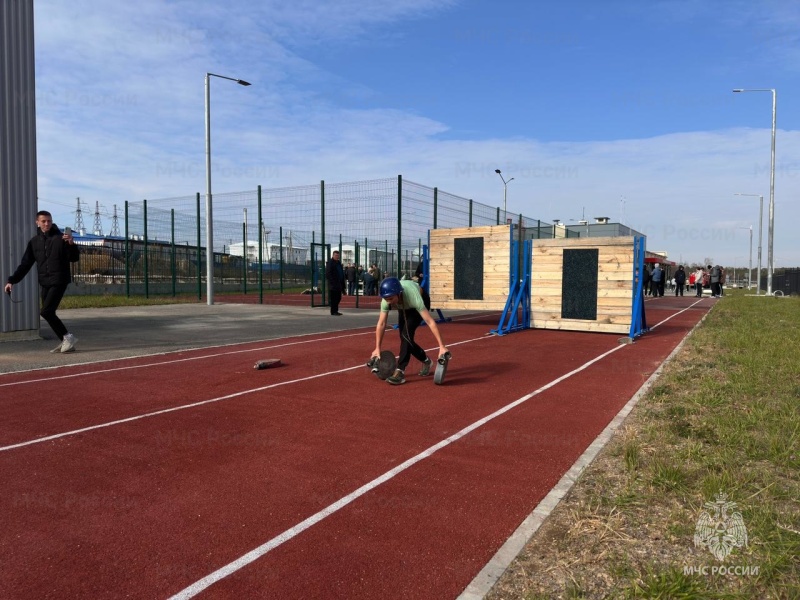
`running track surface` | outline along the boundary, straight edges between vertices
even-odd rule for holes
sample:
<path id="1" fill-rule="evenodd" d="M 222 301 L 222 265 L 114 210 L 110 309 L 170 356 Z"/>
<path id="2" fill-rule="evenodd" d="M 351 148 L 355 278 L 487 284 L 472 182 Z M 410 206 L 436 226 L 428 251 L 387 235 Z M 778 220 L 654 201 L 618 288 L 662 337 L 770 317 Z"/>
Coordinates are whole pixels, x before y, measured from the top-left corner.
<path id="1" fill-rule="evenodd" d="M 374 344 L 374 329 L 290 338 L 0 376 L 0 472 L 3 484 L 0 541 L 0 598 L 456 598 L 505 541 L 716 301 L 686 297 L 647 301 L 648 324 L 657 327 L 631 345 L 619 344 L 619 335 L 531 330 L 500 337 L 487 335 L 497 324 L 498 314 L 466 316 L 440 326 L 453 355 L 445 386 L 415 375 L 420 365 L 412 359 L 404 386 L 390 386 L 371 375 L 364 365 Z M 271 370 L 253 370 L 255 360 L 279 356 L 285 365 Z M 430 349 L 434 344 L 430 332 L 421 327 L 417 340 Z M 397 333 L 387 333 L 385 347 L 398 349 Z"/>

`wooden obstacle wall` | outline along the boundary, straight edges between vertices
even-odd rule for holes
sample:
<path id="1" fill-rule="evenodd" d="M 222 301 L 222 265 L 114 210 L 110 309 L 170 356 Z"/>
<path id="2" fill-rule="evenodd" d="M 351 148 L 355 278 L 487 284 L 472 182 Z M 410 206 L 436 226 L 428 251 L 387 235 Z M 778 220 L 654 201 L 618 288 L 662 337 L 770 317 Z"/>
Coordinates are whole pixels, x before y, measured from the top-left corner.
<path id="1" fill-rule="evenodd" d="M 634 244 L 634 237 L 587 238 L 534 240 L 533 247 L 531 305 L 532 327 L 538 328 L 610 333 L 629 333 L 632 319 Z"/>
<path id="2" fill-rule="evenodd" d="M 509 294 L 510 248 L 510 227 L 506 225 L 488 226 L 431 230 L 429 247 L 430 293 L 432 308 L 449 309 L 503 310 Z"/>

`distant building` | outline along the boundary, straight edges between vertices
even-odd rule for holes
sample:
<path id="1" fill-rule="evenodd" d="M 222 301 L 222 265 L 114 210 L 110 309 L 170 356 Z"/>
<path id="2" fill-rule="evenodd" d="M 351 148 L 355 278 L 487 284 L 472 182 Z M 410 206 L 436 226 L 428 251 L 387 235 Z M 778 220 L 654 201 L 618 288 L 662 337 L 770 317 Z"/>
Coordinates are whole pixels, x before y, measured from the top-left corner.
<path id="1" fill-rule="evenodd" d="M 573 236 L 578 234 L 582 237 L 618 237 L 635 236 L 646 237 L 644 234 L 620 223 L 614 223 L 610 222 L 610 217 L 595 217 L 595 223 L 591 223 L 585 221 L 572 225 L 567 225 L 566 228 Z"/>
<path id="2" fill-rule="evenodd" d="M 258 263 L 259 259 L 259 242 L 256 240 L 248 240 L 245 253 L 243 249 L 244 244 L 241 242 L 228 245 L 228 253 L 232 256 L 246 256 L 249 263 Z M 284 263 L 293 264 L 306 264 L 309 259 L 309 248 L 284 245 L 282 249 L 282 255 Z M 264 243 L 262 247 L 262 258 L 265 263 L 269 262 L 274 263 L 279 262 L 281 258 L 281 248 L 280 244 L 274 243 Z"/>

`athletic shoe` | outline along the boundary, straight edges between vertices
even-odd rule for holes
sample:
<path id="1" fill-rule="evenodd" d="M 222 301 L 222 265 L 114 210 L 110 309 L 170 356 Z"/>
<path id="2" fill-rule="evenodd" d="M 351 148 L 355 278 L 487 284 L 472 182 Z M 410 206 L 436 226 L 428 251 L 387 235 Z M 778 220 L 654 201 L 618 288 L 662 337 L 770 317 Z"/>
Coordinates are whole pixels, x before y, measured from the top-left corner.
<path id="1" fill-rule="evenodd" d="M 58 346 L 57 346 L 49 352 L 54 353 L 60 353 L 63 345 L 63 341 L 61 341 Z"/>
<path id="2" fill-rule="evenodd" d="M 426 376 L 430 374 L 431 367 L 432 365 L 432 361 L 430 358 L 426 357 L 421 370 L 419 371 L 419 375 L 422 376 Z"/>
<path id="3" fill-rule="evenodd" d="M 392 385 L 400 385 L 405 383 L 404 372 L 400 369 L 396 369 L 392 375 L 385 380 Z"/>
<path id="4" fill-rule="evenodd" d="M 78 341 L 73 334 L 69 333 L 64 336 L 61 347 L 61 353 L 67 353 L 75 351 L 75 345 Z"/>

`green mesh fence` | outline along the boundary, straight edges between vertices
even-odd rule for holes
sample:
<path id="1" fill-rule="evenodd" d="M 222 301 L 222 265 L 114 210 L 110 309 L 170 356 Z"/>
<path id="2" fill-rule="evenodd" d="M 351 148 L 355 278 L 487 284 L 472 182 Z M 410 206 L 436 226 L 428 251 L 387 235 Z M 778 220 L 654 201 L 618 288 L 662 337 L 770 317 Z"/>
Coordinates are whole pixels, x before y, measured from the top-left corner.
<path id="1" fill-rule="evenodd" d="M 501 209 L 399 178 L 337 183 L 320 182 L 315 185 L 214 194 L 213 198 L 214 284 L 224 291 L 262 293 L 264 289 L 295 290 L 320 285 L 319 276 L 311 266 L 311 244 L 322 244 L 341 250 L 343 264 L 354 263 L 365 269 L 374 264 L 384 273 L 400 276 L 413 274 L 430 229 L 496 225 L 507 219 L 518 227 L 521 219 L 525 239 L 542 239 L 575 234 L 553 224 L 513 214 L 503 215 Z M 201 298 L 205 286 L 206 258 L 206 196 L 196 194 L 189 196 L 126 202 L 125 231 L 120 239 L 106 238 L 107 244 L 85 253 L 75 278 L 90 283 L 102 276 L 116 281 L 123 277 L 131 293 L 196 293 Z"/>

